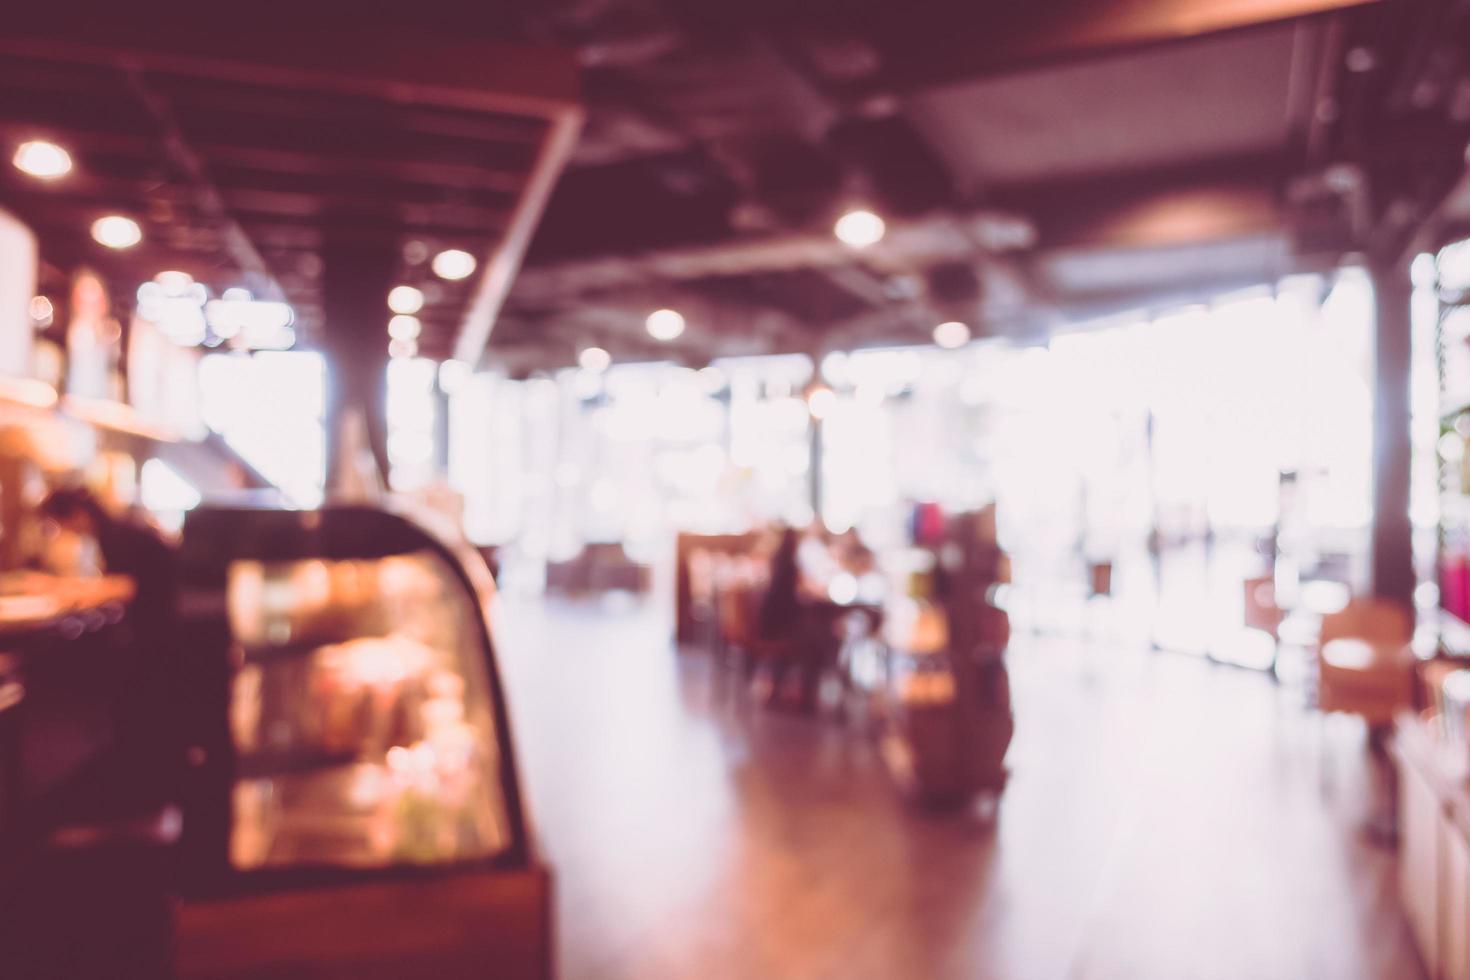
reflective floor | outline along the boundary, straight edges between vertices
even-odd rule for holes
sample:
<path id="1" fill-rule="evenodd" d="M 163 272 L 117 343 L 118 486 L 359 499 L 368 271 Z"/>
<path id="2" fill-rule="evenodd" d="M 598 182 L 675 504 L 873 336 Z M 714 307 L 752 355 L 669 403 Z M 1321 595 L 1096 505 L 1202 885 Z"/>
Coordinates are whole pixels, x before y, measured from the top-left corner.
<path id="1" fill-rule="evenodd" d="M 1103 639 L 1016 637 L 1010 657 L 1017 718 L 1011 781 L 994 824 L 974 814 L 936 816 L 914 810 L 896 796 L 860 723 L 774 714 L 738 698 L 700 656 L 673 653 L 666 617 L 654 608 L 514 600 L 505 602 L 505 657 L 520 754 L 544 848 L 556 871 L 561 974 L 567 978 L 814 977 L 1119 978 L 1413 979 L 1422 976 L 1396 903 L 1393 855 L 1370 844 L 1362 831 L 1378 795 L 1359 729 L 1348 719 L 1321 720 L 1301 710 L 1302 694 L 1263 675 Z"/>

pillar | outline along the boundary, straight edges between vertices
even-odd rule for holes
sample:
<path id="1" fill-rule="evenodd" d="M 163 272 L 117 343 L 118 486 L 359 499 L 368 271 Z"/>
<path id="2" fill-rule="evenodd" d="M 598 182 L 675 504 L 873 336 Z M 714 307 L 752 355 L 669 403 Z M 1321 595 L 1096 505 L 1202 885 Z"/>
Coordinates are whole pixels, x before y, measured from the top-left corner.
<path id="1" fill-rule="evenodd" d="M 810 504 L 814 520 L 821 522 L 823 514 L 823 456 L 823 420 L 812 415 L 809 420 L 809 452 L 808 485 Z"/>
<path id="2" fill-rule="evenodd" d="M 368 442 L 379 472 L 385 481 L 388 470 L 386 447 L 386 404 L 387 324 L 390 314 L 385 300 L 399 261 L 395 242 L 361 233 L 353 235 L 328 235 L 323 252 L 324 352 L 327 360 L 326 453 L 328 491 L 341 484 L 343 426 L 348 416 L 356 409 L 366 421 Z"/>
<path id="3" fill-rule="evenodd" d="M 1411 605 L 1415 581 L 1412 553 L 1412 531 L 1409 513 L 1411 459 L 1410 387 L 1411 381 L 1411 308 L 1412 286 L 1407 261 L 1375 262 L 1371 268 L 1376 311 L 1375 330 L 1373 438 L 1373 513 L 1371 529 L 1371 589 L 1373 596 Z"/>

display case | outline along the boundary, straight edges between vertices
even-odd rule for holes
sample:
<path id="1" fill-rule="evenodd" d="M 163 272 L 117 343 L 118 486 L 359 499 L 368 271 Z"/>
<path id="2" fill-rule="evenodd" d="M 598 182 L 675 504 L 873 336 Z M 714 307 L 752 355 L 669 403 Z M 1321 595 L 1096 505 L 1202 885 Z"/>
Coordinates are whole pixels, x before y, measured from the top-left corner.
<path id="1" fill-rule="evenodd" d="M 192 512 L 183 529 L 181 618 L 186 650 L 187 788 L 184 807 L 185 895 L 179 930 L 179 972 L 184 977 L 273 976 L 484 976 L 486 956 L 496 957 L 496 976 L 542 976 L 550 973 L 550 923 L 547 877 L 535 858 L 521 801 L 492 638 L 493 584 L 478 554 L 400 514 L 360 506 L 306 512 L 207 508 Z"/>

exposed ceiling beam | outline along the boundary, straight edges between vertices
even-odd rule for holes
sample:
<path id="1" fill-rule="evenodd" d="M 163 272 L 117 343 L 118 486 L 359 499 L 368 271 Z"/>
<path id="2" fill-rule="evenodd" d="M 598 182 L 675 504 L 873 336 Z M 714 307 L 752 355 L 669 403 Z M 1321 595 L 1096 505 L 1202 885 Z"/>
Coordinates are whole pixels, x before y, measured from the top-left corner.
<path id="1" fill-rule="evenodd" d="M 583 120 L 581 110 L 570 109 L 563 112 L 551 122 L 533 167 L 502 238 L 483 260 L 481 275 L 466 310 L 455 346 L 455 359 L 472 365 L 477 364 L 484 353 L 496 320 L 520 269 L 523 258 L 557 181 L 574 148 Z"/>
<path id="2" fill-rule="evenodd" d="M 909 91 L 966 78 L 1015 72 L 1047 64 L 1097 57 L 1215 33 L 1241 30 L 1370 5 L 1383 0 L 1074 0 L 1063 2 L 983 6 L 960 4 L 942 6 L 929 17 L 915 17 L 908 7 L 881 8 L 871 15 L 854 14 L 855 25 L 861 25 L 886 55 L 879 83 L 890 90 Z"/>

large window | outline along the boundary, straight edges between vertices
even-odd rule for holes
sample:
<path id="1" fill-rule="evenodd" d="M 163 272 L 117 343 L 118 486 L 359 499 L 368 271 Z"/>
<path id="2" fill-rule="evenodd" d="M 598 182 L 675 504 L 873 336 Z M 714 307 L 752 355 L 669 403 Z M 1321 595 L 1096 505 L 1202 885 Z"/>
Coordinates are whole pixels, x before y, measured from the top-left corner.
<path id="1" fill-rule="evenodd" d="M 199 364 L 200 410 L 206 424 L 299 507 L 316 507 L 323 497 L 325 453 L 324 405 L 325 367 L 322 356 L 314 352 L 260 352 L 253 354 L 235 353 L 206 355 Z"/>

